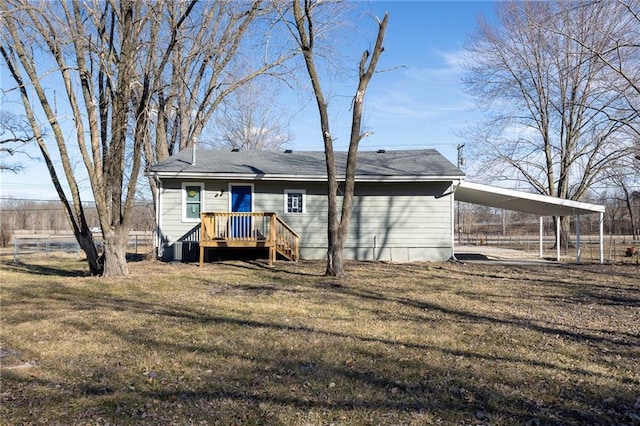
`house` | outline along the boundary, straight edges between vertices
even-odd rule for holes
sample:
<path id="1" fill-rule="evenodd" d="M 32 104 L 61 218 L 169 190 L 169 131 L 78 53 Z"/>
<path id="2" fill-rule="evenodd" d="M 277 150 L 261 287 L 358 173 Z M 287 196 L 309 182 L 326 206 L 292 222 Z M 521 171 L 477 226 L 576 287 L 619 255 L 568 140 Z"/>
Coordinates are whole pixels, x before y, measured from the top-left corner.
<path id="1" fill-rule="evenodd" d="M 157 179 L 159 186 L 157 197 L 158 255 L 165 260 L 213 260 L 221 250 L 232 248 L 268 248 L 270 260 L 278 256 L 290 259 L 326 259 L 327 245 L 327 176 L 324 152 L 265 151 L 185 150 L 150 168 L 149 175 Z M 464 179 L 464 174 L 435 149 L 359 152 L 353 210 L 349 234 L 344 249 L 345 259 L 397 261 L 445 261 L 453 255 L 454 188 Z M 338 176 L 344 176 L 346 152 L 335 152 Z"/>

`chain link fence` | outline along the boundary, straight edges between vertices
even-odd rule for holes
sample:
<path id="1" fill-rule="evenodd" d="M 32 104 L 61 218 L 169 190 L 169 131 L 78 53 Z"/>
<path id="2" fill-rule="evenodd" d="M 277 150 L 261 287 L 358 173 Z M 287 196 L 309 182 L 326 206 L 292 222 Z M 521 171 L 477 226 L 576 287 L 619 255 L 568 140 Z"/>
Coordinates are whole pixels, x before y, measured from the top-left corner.
<path id="1" fill-rule="evenodd" d="M 508 234 L 483 232 L 485 233 L 462 233 L 457 235 L 456 244 L 459 246 L 463 245 L 472 246 L 488 246 L 492 247 L 519 250 L 533 254 L 539 253 L 540 245 L 540 236 L 533 233 Z M 631 262 L 640 264 L 640 241 L 629 235 L 605 235 L 603 243 L 604 260 L 608 262 L 625 263 Z M 583 260 L 599 261 L 599 235 L 588 234 L 580 236 L 581 254 Z M 555 246 L 556 240 L 554 235 L 542 235 L 543 256 L 554 257 L 556 252 Z M 573 234 L 571 242 L 572 246 L 568 248 L 563 247 L 560 255 L 573 256 L 576 250 L 576 238 Z"/>
<path id="2" fill-rule="evenodd" d="M 26 257 L 31 256 L 50 256 L 62 254 L 75 256 L 79 259 L 85 256 L 84 252 L 73 236 L 68 234 L 63 235 L 51 234 L 34 234 L 32 235 L 15 235 L 13 241 L 13 261 L 17 262 Z M 127 244 L 127 252 L 130 254 L 148 254 L 153 249 L 153 234 L 149 232 L 130 232 Z M 102 252 L 102 240 L 100 236 L 94 236 L 98 251 Z"/>

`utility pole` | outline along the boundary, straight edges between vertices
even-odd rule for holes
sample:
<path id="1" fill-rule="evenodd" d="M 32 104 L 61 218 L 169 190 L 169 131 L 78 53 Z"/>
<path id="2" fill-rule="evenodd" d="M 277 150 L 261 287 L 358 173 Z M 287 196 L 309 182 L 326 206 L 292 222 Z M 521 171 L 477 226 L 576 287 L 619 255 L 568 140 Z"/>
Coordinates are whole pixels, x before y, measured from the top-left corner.
<path id="1" fill-rule="evenodd" d="M 461 237 L 463 229 L 462 230 L 461 219 L 460 203 L 458 200 L 457 205 L 457 223 L 458 245 L 462 244 L 461 243 Z M 464 159 L 462 151 L 465 145 L 464 143 L 457 145 L 457 166 L 460 170 L 465 163 L 465 159 Z"/>

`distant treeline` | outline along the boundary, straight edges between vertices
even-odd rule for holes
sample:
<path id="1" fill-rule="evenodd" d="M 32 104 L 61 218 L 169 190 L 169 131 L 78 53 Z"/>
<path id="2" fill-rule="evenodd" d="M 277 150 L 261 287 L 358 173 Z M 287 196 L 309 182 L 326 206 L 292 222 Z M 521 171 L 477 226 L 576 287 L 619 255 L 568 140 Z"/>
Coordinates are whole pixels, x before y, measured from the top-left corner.
<path id="1" fill-rule="evenodd" d="M 1 199 L 0 204 L 0 245 L 5 246 L 9 244 L 15 230 L 68 232 L 72 230 L 65 212 L 59 201 L 51 201 L 16 199 Z M 135 205 L 131 223 L 130 231 L 153 231 L 155 227 L 153 203 L 142 202 Z M 86 204 L 85 210 L 90 228 L 100 231 L 100 226 L 95 208 L 92 204 Z"/>

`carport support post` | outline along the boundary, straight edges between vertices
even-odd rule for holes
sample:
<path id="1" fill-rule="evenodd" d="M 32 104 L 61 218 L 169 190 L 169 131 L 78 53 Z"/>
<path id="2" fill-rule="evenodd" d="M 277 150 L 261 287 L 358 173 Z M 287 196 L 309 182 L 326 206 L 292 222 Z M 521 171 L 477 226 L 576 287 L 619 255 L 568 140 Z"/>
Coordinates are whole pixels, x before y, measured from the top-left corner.
<path id="1" fill-rule="evenodd" d="M 576 226 L 575 224 L 576 230 L 576 263 L 579 264 L 581 263 L 581 249 L 580 228 L 580 215 L 576 215 Z"/>
<path id="2" fill-rule="evenodd" d="M 604 264 L 604 212 L 600 212 L 599 231 L 599 238 L 600 264 Z"/>
<path id="3" fill-rule="evenodd" d="M 543 227 L 543 216 L 540 216 L 539 221 L 539 257 L 543 259 L 543 232 L 544 228 Z"/>
<path id="4" fill-rule="evenodd" d="M 560 216 L 556 216 L 556 261 L 560 261 L 560 256 L 561 252 L 560 247 L 560 241 L 561 227 L 560 229 L 561 223 Z"/>

